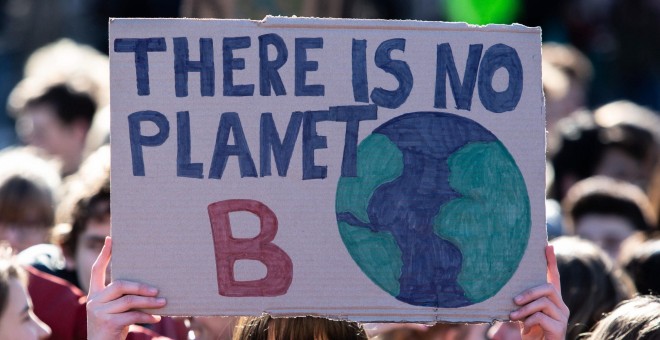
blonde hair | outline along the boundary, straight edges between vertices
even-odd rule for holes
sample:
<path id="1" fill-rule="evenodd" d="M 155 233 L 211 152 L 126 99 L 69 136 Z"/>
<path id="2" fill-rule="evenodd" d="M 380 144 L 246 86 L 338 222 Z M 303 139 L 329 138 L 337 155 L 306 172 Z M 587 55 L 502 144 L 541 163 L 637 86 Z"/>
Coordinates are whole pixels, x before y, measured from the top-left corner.
<path id="1" fill-rule="evenodd" d="M 303 339 L 326 340 L 340 339 L 347 340 L 367 340 L 366 334 L 363 328 L 357 323 L 348 321 L 338 321 L 312 316 L 289 318 L 273 318 L 267 314 L 259 317 L 241 317 L 235 330 L 233 340 L 292 340 Z"/>

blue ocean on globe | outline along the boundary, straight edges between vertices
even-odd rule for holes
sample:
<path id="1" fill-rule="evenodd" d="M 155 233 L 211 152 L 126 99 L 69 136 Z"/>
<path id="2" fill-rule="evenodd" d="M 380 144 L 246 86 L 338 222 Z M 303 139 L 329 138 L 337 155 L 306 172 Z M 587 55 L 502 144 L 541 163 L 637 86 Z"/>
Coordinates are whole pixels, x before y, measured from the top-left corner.
<path id="1" fill-rule="evenodd" d="M 526 249 L 531 227 L 530 204 L 524 179 L 514 159 L 495 135 L 471 119 L 449 113 L 433 112 L 414 112 L 399 116 L 381 125 L 359 144 L 357 159 L 357 177 L 341 177 L 338 184 L 335 208 L 340 234 L 349 253 L 365 274 L 378 286 L 397 299 L 411 305 L 450 308 L 472 305 L 494 296 L 513 276 Z"/>

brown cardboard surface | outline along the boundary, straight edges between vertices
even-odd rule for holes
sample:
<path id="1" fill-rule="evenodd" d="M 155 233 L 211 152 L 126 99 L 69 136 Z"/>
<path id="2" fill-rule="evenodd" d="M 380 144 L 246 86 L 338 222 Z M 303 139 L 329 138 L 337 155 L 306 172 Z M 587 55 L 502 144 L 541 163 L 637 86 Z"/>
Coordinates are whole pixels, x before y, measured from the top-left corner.
<path id="1" fill-rule="evenodd" d="M 544 202 L 545 136 L 541 75 L 540 28 L 494 25 L 478 27 L 460 23 L 268 17 L 262 21 L 170 19 L 114 19 L 110 20 L 113 279 L 129 279 L 157 286 L 169 305 L 155 313 L 166 315 L 260 315 L 263 311 L 277 316 L 316 315 L 361 321 L 487 321 L 508 318 L 514 295 L 545 281 L 544 247 L 546 243 Z"/>

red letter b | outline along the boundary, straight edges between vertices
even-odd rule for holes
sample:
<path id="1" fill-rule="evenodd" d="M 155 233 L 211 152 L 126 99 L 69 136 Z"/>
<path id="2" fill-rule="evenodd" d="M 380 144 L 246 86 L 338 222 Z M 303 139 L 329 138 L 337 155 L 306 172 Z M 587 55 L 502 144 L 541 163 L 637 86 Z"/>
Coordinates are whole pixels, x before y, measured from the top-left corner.
<path id="1" fill-rule="evenodd" d="M 235 199 L 222 201 L 210 204 L 208 208 L 214 242 L 219 295 L 237 297 L 279 296 L 286 293 L 292 281 L 292 262 L 289 256 L 280 248 L 271 242 L 277 233 L 278 224 L 276 215 L 264 204 L 254 200 Z M 233 238 L 228 213 L 247 210 L 260 218 L 260 233 L 253 238 Z M 256 260 L 262 262 L 266 267 L 266 276 L 262 279 L 247 281 L 236 281 L 234 274 L 234 263 L 241 259 Z"/>

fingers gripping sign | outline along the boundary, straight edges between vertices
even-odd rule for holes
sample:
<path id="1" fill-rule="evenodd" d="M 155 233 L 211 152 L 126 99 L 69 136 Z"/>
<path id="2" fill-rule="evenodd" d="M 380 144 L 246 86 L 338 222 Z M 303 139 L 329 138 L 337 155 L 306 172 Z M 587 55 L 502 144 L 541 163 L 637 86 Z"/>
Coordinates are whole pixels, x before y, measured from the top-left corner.
<path id="1" fill-rule="evenodd" d="M 130 281 L 120 280 L 114 281 L 106 286 L 106 270 L 110 262 L 112 247 L 112 238 L 107 237 L 103 248 L 92 268 L 91 278 L 87 304 L 87 320 L 88 340 L 125 339 L 127 335 L 129 325 L 137 323 L 154 323 L 160 321 L 160 316 L 148 314 L 137 309 L 162 308 L 166 303 L 164 298 L 157 297 L 158 292 L 156 288 L 143 284 Z"/>
<path id="2" fill-rule="evenodd" d="M 521 307 L 510 314 L 511 320 L 522 321 L 523 323 L 522 335 L 523 339 L 564 339 L 566 332 L 569 314 L 569 309 L 562 300 L 559 273 L 553 247 L 549 245 L 545 248 L 547 263 L 547 273 L 548 283 L 530 289 L 525 291 L 514 298 L 514 302 Z"/>

